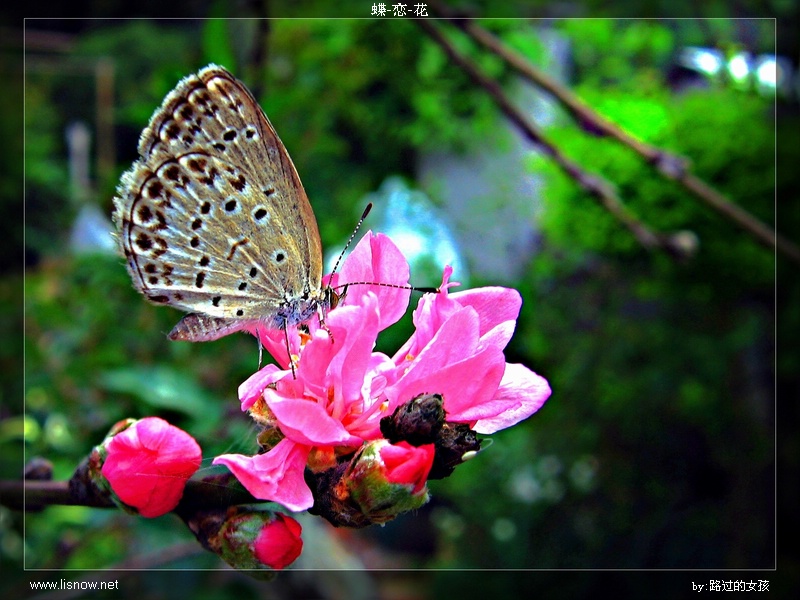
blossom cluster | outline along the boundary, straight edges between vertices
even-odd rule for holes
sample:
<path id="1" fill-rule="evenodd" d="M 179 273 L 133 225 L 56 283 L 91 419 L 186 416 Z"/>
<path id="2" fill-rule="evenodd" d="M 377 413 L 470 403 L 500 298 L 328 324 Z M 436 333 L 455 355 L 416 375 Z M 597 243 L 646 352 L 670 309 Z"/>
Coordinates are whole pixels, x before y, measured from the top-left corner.
<path id="1" fill-rule="evenodd" d="M 497 286 L 450 293 L 452 269 L 446 266 L 438 292 L 424 294 L 413 314 L 414 333 L 392 357 L 374 351 L 377 335 L 404 315 L 409 301 L 409 267 L 401 252 L 386 235 L 367 233 L 344 262 L 341 271 L 325 281 L 331 288 L 348 290 L 339 305 L 328 313 L 325 324 L 309 323 L 307 334 L 292 336 L 288 345 L 283 332 L 256 330 L 262 342 L 279 363 L 266 365 L 240 386 L 239 393 L 242 409 L 249 411 L 255 420 L 279 432 L 276 442 L 256 456 L 228 454 L 217 457 L 214 463 L 226 465 L 255 497 L 275 501 L 294 511 L 309 509 L 315 501 L 303 475 L 307 466 L 317 471 L 332 467 L 340 456 L 354 453 L 365 443 L 383 438 L 379 421 L 419 394 L 441 394 L 447 422 L 467 424 L 474 432 L 488 434 L 515 424 L 538 410 L 551 393 L 547 381 L 523 365 L 506 363 L 503 351 L 512 336 L 521 305 L 518 291 Z M 425 480 L 417 464 L 428 462 L 430 449 L 406 448 L 406 460 L 416 465 L 407 469 Z M 420 481 L 407 481 L 420 494 Z M 398 452 L 387 446 L 382 453 Z M 372 286 L 363 282 L 381 282 Z"/>
<path id="2" fill-rule="evenodd" d="M 391 356 L 375 351 L 377 336 L 405 314 L 410 298 L 409 267 L 401 252 L 386 235 L 367 233 L 344 262 L 340 272 L 326 277 L 323 284 L 342 293 L 324 319 L 290 331 L 267 330 L 256 325 L 249 329 L 276 360 L 251 376 L 239 388 L 240 405 L 261 427 L 258 440 L 262 452 L 254 455 L 226 454 L 214 458 L 214 464 L 226 466 L 254 498 L 277 503 L 291 511 L 312 510 L 339 525 L 360 526 L 383 522 L 428 501 L 427 479 L 445 476 L 475 447 L 475 433 L 488 434 L 516 424 L 538 410 L 551 394 L 547 381 L 524 365 L 507 363 L 504 352 L 516 325 L 522 301 L 518 291 L 495 286 L 452 293 L 452 268 L 446 267 L 438 290 L 423 295 L 413 314 L 414 334 Z M 200 466 L 200 448 L 190 435 L 156 418 L 121 423 L 94 453 L 94 476 L 110 489 L 114 501 L 129 510 L 151 518 L 176 509 L 187 481 Z M 301 554 L 300 525 L 285 514 L 241 509 L 202 515 L 190 526 L 207 547 L 235 566 L 283 568 Z"/>

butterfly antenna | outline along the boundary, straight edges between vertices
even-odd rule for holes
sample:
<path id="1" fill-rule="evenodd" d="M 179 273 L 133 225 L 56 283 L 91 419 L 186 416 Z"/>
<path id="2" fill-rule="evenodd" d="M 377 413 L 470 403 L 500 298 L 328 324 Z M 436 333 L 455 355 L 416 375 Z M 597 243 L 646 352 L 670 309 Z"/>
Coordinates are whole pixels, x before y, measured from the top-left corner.
<path id="1" fill-rule="evenodd" d="M 402 289 L 408 289 L 414 291 L 425 293 L 435 293 L 439 292 L 439 288 L 429 287 L 418 287 L 376 282 L 364 282 L 352 282 L 333 288 L 328 284 L 328 289 L 339 289 L 344 288 L 345 291 L 341 294 L 342 299 L 346 293 L 348 287 L 354 285 L 372 285 Z M 342 260 L 364 221 L 369 214 L 373 207 L 373 203 L 369 202 L 366 206 L 352 233 L 339 256 L 331 272 L 332 276 L 337 270 Z"/>
<path id="2" fill-rule="evenodd" d="M 339 289 L 344 288 L 345 292 L 341 294 L 343 298 L 349 286 L 366 285 L 408 290 L 421 293 L 437 293 L 441 291 L 439 287 L 420 287 L 408 285 L 404 285 L 381 282 L 367 281 L 358 281 L 356 282 L 349 282 L 332 289 Z"/>
<path id="3" fill-rule="evenodd" d="M 335 274 L 345 254 L 352 243 L 362 224 L 370 212 L 373 206 L 373 202 L 369 202 L 365 208 L 353 231 L 339 256 L 330 275 Z"/>

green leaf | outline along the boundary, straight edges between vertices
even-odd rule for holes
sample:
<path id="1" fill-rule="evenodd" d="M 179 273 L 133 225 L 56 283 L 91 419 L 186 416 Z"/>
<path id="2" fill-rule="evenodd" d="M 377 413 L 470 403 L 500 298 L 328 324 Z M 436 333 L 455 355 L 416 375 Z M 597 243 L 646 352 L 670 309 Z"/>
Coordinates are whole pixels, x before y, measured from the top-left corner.
<path id="1" fill-rule="evenodd" d="M 166 366 L 140 366 L 103 371 L 98 378 L 98 385 L 108 391 L 129 394 L 139 399 L 150 407 L 180 412 L 201 420 L 214 422 L 218 420 L 221 406 L 218 400 L 199 386 L 191 375 Z"/>

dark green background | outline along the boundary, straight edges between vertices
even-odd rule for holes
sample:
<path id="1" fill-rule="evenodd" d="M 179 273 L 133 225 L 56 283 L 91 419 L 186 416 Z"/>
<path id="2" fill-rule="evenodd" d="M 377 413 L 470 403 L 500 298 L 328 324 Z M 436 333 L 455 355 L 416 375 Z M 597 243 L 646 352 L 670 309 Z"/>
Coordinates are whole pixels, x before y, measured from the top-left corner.
<path id="1" fill-rule="evenodd" d="M 775 510 L 796 509 L 796 480 L 781 476 L 776 499 L 776 464 L 797 474 L 796 435 L 775 437 L 775 424 L 794 423 L 798 364 L 786 331 L 797 324 L 798 268 L 773 254 L 674 184 L 661 179 L 629 150 L 579 129 L 563 116 L 547 134 L 584 168 L 613 182 L 626 203 L 656 230 L 690 229 L 700 237 L 699 254 L 685 265 L 643 249 L 583 192 L 543 159 L 532 160 L 529 169 L 546 176 L 541 246 L 516 286 L 526 301 L 507 357 L 548 377 L 554 394 L 538 415 L 493 437 L 491 449 L 432 487 L 431 506 L 392 525 L 339 538 L 349 549 L 377 548 L 380 566 L 463 569 L 591 569 L 591 573 L 540 572 L 530 575 L 541 589 L 586 592 L 600 585 L 598 569 L 705 569 L 725 580 L 725 569 L 752 569 L 745 578 L 777 581 Z M 414 184 L 416 157 L 423 151 L 463 152 L 480 145 L 502 116 L 409 20 L 340 20 L 272 20 L 261 51 L 251 42 L 261 34 L 255 21 L 28 21 L 25 81 L 25 273 L 20 272 L 22 240 L 8 251 L 2 286 L 9 324 L 24 284 L 24 378 L 18 346 L 3 345 L 2 465 L 7 477 L 17 477 L 24 456 L 47 456 L 62 480 L 117 419 L 159 414 L 197 436 L 207 460 L 224 451 L 252 451 L 252 428 L 238 409 L 235 389 L 256 367 L 255 343 L 244 335 L 196 346 L 170 343 L 164 337 L 180 313 L 148 305 L 133 289 L 119 258 L 70 254 L 66 235 L 76 211 L 70 199 L 63 130 L 74 119 L 95 120 L 93 66 L 100 57 L 112 60 L 115 71 L 114 135 L 117 166 L 107 174 L 94 172 L 97 203 L 108 213 L 118 176 L 135 158 L 136 139 L 153 110 L 179 78 L 212 61 L 224 64 L 252 87 L 289 149 L 317 213 L 324 246 L 337 245 L 350 228 L 363 196 L 394 173 Z M 774 132 L 776 114 L 782 130 L 797 124 L 797 98 L 775 100 L 723 80 L 676 92 L 674 60 L 681 46 L 702 46 L 767 53 L 777 46 L 774 20 L 556 20 L 543 24 L 568 37 L 573 46 L 572 89 L 593 107 L 645 141 L 691 158 L 695 173 L 766 222 L 773 223 L 777 205 L 780 230 L 789 235 L 798 221 L 796 177 L 774 160 L 797 161 L 796 142 Z M 144 569 L 219 567 L 174 517 L 145 521 L 112 511 L 55 507 L 24 517 L 27 568 L 113 568 L 141 561 Z M 521 579 L 487 574 L 432 572 L 419 579 L 374 575 L 375 585 L 404 585 L 423 597 L 484 592 L 513 598 Z M 167 597 L 166 575 L 197 599 L 256 593 L 259 585 L 228 574 L 188 572 L 124 580 L 148 597 Z M 538 65 L 543 56 L 532 21 L 498 20 L 483 23 Z M 22 516 L 2 510 L 2 563 L 22 566 Z M 276 597 L 333 597 L 334 586 L 299 578 L 268 583 Z M 499 61 L 477 50 L 449 27 L 454 42 L 504 83 L 510 78 Z M 4 211 L 19 212 L 22 188 L 4 177 Z M 407 322 L 380 342 L 388 352 L 409 334 Z M 796 41 L 778 33 L 778 52 L 797 57 Z M 707 16 L 757 16 L 759 7 L 735 15 L 713 4 Z M 55 47 L 30 46 L 44 32 L 59 33 Z M 211 4 L 195 16 L 229 16 L 223 4 Z M 639 588 L 622 577 L 611 582 L 622 595 Z M 797 567 L 797 550 L 786 549 L 781 560 Z M 698 572 L 677 589 L 708 580 Z M 561 16 L 529 7 L 530 16 Z M 519 487 L 541 491 L 523 500 Z M 22 151 L 14 137 L 5 152 Z M 341 17 L 363 9 L 342 6 Z M 23 338 L 19 325 L 7 337 Z M 17 433 L 27 425 L 25 445 Z"/>

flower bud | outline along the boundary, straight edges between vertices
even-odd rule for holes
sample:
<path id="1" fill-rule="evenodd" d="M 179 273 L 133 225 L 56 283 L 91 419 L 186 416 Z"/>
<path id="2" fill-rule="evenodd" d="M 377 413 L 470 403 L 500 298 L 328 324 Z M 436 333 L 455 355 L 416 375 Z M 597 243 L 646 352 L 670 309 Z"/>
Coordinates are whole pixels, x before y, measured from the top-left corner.
<path id="1" fill-rule="evenodd" d="M 139 420 L 127 419 L 116 424 L 101 445 L 94 448 L 89 462 L 93 480 L 102 489 L 110 490 L 112 500 L 123 509 L 147 517 L 156 517 L 172 511 L 181 499 L 186 482 L 200 467 L 202 456 L 200 447 L 189 434 L 157 417 L 149 417 Z"/>
<path id="2" fill-rule="evenodd" d="M 405 511 L 416 509 L 425 504 L 429 498 L 426 481 L 434 459 L 434 446 L 431 444 L 415 447 L 404 441 L 393 445 L 383 438 L 366 444 L 349 471 L 344 477 L 350 496 L 371 523 L 380 523 L 388 521 Z"/>
<path id="3" fill-rule="evenodd" d="M 205 547 L 216 553 L 225 561 L 236 569 L 279 570 L 283 569 L 296 560 L 302 551 L 301 526 L 296 520 L 284 514 L 261 510 L 255 510 L 246 506 L 230 507 L 224 514 L 210 513 L 189 524 Z"/>
<path id="4" fill-rule="evenodd" d="M 439 433 L 435 443 L 436 453 L 434 462 L 428 479 L 444 479 L 454 472 L 455 467 L 474 456 L 481 449 L 481 440 L 477 438 L 476 433 L 470 429 L 468 425 L 455 423 L 445 423 Z"/>
<path id="5" fill-rule="evenodd" d="M 255 540 L 254 549 L 256 558 L 262 563 L 271 568 L 277 570 L 283 569 L 297 559 L 302 551 L 303 543 L 300 536 L 302 529 L 297 521 L 283 514 L 278 513 L 275 520 L 265 525 Z"/>
<path id="6" fill-rule="evenodd" d="M 406 441 L 416 446 L 435 442 L 444 423 L 446 414 L 443 405 L 443 395 L 435 394 L 419 394 L 406 403 L 397 407 L 392 415 L 382 418 L 380 422 L 380 429 L 385 438 L 394 443 L 401 441 Z"/>
<path id="7" fill-rule="evenodd" d="M 415 446 L 431 443 L 435 444 L 435 458 L 427 479 L 441 479 L 451 475 L 456 466 L 464 462 L 466 456 L 473 456 L 480 448 L 481 442 L 467 424 L 451 423 L 446 421 L 447 414 L 443 407 L 444 397 L 437 393 L 417 395 L 407 402 L 397 407 L 392 415 L 382 418 L 380 424 L 381 433 L 392 443 L 406 441 Z"/>

